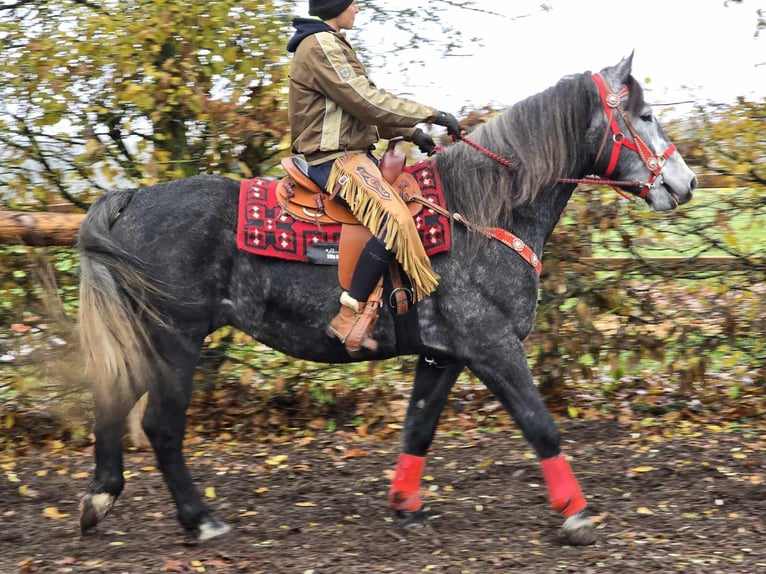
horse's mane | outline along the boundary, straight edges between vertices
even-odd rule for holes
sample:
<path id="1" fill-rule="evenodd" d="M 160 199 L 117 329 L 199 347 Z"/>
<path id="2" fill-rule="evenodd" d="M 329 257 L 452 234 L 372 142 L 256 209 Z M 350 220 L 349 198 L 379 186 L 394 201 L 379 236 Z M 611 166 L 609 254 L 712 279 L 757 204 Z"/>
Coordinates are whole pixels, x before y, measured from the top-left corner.
<path id="1" fill-rule="evenodd" d="M 542 92 L 520 101 L 471 133 L 469 138 L 495 153 L 512 161 L 516 169 L 510 169 L 465 144 L 455 144 L 436 157 L 437 166 L 443 183 L 449 194 L 452 210 L 461 213 L 474 223 L 481 225 L 495 225 L 510 224 L 513 207 L 533 200 L 560 177 L 571 177 L 580 170 L 587 169 L 585 136 L 594 112 L 594 86 L 590 72 L 563 77 L 557 84 Z M 634 81 L 627 86 L 631 89 L 630 108 L 643 104 L 643 96 L 638 83 Z"/>

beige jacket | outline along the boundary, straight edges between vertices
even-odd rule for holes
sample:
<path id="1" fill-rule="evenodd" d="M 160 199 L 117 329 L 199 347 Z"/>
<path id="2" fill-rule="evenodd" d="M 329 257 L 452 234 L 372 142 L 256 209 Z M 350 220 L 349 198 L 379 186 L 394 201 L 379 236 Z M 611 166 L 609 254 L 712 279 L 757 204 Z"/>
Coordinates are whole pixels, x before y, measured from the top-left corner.
<path id="1" fill-rule="evenodd" d="M 391 94 L 375 86 L 367 76 L 365 68 L 343 34 L 336 32 L 321 21 L 296 17 L 293 23 L 297 30 L 287 47 L 289 51 L 294 51 L 289 80 L 289 113 L 293 153 L 304 155 L 309 163 L 314 165 L 349 152 L 367 151 L 381 138 L 388 139 L 399 136 L 409 140 L 417 123 L 434 121 L 439 110 Z"/>

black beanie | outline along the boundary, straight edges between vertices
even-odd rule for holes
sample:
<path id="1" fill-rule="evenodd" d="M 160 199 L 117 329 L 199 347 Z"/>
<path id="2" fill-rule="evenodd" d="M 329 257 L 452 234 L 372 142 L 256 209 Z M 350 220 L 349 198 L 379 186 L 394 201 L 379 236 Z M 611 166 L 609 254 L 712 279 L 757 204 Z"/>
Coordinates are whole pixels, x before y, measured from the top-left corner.
<path id="1" fill-rule="evenodd" d="M 309 0 L 309 13 L 311 16 L 315 16 L 323 20 L 328 20 L 336 17 L 346 10 L 353 0 Z"/>

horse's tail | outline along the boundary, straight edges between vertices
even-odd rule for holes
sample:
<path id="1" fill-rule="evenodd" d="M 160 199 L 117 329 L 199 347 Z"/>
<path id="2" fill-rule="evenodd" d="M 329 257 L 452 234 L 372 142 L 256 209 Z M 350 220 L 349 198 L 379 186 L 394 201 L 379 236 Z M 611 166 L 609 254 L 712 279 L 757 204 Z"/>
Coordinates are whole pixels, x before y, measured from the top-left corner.
<path id="1" fill-rule="evenodd" d="M 80 270 L 80 302 L 78 328 L 80 343 L 84 358 L 86 379 L 99 399 L 101 406 L 109 409 L 122 405 L 123 409 L 132 406 L 136 399 L 147 390 L 154 371 L 158 366 L 153 353 L 148 328 L 151 323 L 161 324 L 162 320 L 149 301 L 150 295 L 158 293 L 146 278 L 145 267 L 137 256 L 124 250 L 111 236 L 111 227 L 131 200 L 135 190 L 109 192 L 93 204 L 79 231 L 78 246 L 81 255 Z"/>

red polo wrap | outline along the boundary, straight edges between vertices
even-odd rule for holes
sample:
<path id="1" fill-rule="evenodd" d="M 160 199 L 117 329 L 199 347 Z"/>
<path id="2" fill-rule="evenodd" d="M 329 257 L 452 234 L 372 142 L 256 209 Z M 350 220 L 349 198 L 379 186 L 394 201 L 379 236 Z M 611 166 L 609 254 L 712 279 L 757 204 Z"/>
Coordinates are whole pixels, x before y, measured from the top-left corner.
<path id="1" fill-rule="evenodd" d="M 423 506 L 419 495 L 422 474 L 424 469 L 426 458 L 402 453 L 399 456 L 395 474 L 389 492 L 389 504 L 393 510 L 402 511 L 414 511 L 418 510 Z"/>
<path id="2" fill-rule="evenodd" d="M 547 486 L 552 508 L 565 517 L 572 516 L 585 508 L 586 502 L 584 496 L 567 460 L 563 455 L 541 460 L 542 470 Z"/>

